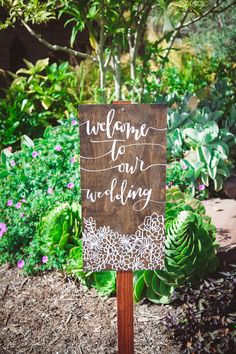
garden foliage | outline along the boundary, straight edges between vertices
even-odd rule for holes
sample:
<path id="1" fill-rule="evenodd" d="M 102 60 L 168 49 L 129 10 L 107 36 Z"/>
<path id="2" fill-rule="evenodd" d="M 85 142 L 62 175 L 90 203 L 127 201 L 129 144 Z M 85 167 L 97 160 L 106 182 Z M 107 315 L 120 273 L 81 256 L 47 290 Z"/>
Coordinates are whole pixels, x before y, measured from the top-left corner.
<path id="1" fill-rule="evenodd" d="M 114 293 L 116 284 L 116 272 L 84 273 L 82 269 L 81 208 L 79 161 L 80 148 L 78 135 L 77 106 L 78 102 L 97 102 L 100 95 L 98 85 L 100 72 L 90 59 L 84 61 L 74 70 L 68 63 L 56 64 L 49 64 L 48 59 L 40 60 L 34 65 L 26 61 L 26 67 L 21 69 L 13 76 L 13 80 L 0 103 L 0 131 L 2 148 L 0 170 L 1 191 L 0 206 L 0 263 L 8 262 L 12 265 L 16 264 L 29 273 L 50 269 L 64 269 L 67 274 L 75 276 L 86 286 L 93 286 L 102 294 Z M 222 63 L 205 51 L 201 56 L 194 53 L 180 54 L 182 65 L 171 65 L 171 55 L 168 60 L 163 57 L 166 48 L 161 48 L 154 43 L 145 47 L 145 53 L 141 56 L 137 55 L 137 63 L 143 63 L 137 69 L 135 82 L 129 78 L 129 66 L 122 55 L 121 66 L 124 84 L 122 88 L 123 99 L 133 97 L 136 101 L 149 102 L 165 102 L 169 105 L 168 120 L 167 155 L 168 161 L 167 178 L 166 231 L 166 258 L 164 270 L 135 272 L 135 300 L 138 301 L 145 297 L 156 303 L 165 303 L 170 301 L 176 288 L 187 283 L 195 283 L 217 268 L 215 230 L 199 201 L 192 198 L 205 199 L 213 190 L 218 191 L 222 188 L 224 179 L 230 175 L 236 155 L 236 125 L 235 90 L 234 85 L 235 71 L 230 63 Z M 114 85 L 112 75 L 106 75 L 106 81 L 108 98 L 112 98 Z M 13 152 L 17 146 L 18 151 Z"/>
<path id="2" fill-rule="evenodd" d="M 32 138 L 41 136 L 44 129 L 50 124 L 57 125 L 59 121 L 73 116 L 77 117 L 78 91 L 78 82 L 77 77 L 68 62 L 58 64 L 54 63 L 50 65 L 48 57 L 47 59 L 38 60 L 35 65 L 25 60 L 26 67 L 19 70 L 14 74 L 10 74 L 14 77 L 10 85 L 6 90 L 4 99 L 0 99 L 0 133 L 1 139 L 0 148 L 15 143 L 24 133 Z"/>
<path id="3" fill-rule="evenodd" d="M 12 152 L 10 147 L 3 150 L 1 154 L 0 176 L 1 182 L 1 194 L 0 203 L 1 219 L 7 226 L 7 233 L 3 235 L 0 241 L 0 262 L 6 261 L 13 263 L 23 257 L 28 253 L 27 249 L 31 241 L 39 236 L 39 223 L 44 216 L 51 210 L 66 202 L 70 204 L 80 202 L 79 150 L 78 131 L 77 121 L 73 119 L 66 122 L 62 125 L 54 128 L 48 127 L 45 131 L 43 138 L 31 140 L 28 136 L 23 136 L 21 140 L 21 150 Z M 39 256 L 32 255 L 31 259 L 25 260 L 27 269 L 27 262 L 31 262 L 35 265 L 39 260 Z"/>
<path id="4" fill-rule="evenodd" d="M 162 270 L 150 271 L 152 270 L 138 271 L 135 276 L 134 295 L 137 302 L 146 297 L 151 301 L 157 303 L 168 303 L 174 291 L 174 289 L 186 283 L 196 283 L 204 276 L 216 270 L 218 262 L 216 255 L 217 244 L 215 240 L 215 228 L 211 223 L 210 218 L 205 215 L 204 207 L 196 199 L 186 196 L 175 187 L 167 191 L 166 218 L 165 262 L 165 268 Z"/>
<path id="5" fill-rule="evenodd" d="M 186 169 L 190 169 L 194 171 L 194 180 L 200 185 L 209 186 L 211 182 L 214 190 L 218 191 L 222 188 L 224 179 L 229 176 L 234 165 L 231 155 L 232 149 L 236 144 L 236 136 L 229 130 L 228 125 L 233 119 L 227 121 L 222 128 L 221 118 L 224 112 L 218 111 L 212 112 L 207 108 L 190 110 L 187 106 L 180 111 L 171 111 L 168 117 L 168 130 L 167 145 L 168 143 L 167 157 L 169 161 L 181 160 L 182 164 Z M 192 192 L 194 192 L 195 186 L 193 182 L 192 187 Z M 234 110 L 231 114 L 234 115 Z"/>

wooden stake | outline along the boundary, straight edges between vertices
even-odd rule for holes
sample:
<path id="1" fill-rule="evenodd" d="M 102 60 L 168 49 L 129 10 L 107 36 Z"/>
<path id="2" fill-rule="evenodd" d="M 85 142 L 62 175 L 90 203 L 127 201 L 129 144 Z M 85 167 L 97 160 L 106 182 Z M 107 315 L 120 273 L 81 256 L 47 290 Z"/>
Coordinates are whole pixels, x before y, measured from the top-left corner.
<path id="1" fill-rule="evenodd" d="M 117 303 L 118 337 L 118 354 L 134 354 L 134 335 L 133 312 L 133 271 L 117 271 Z M 116 101 L 112 104 L 130 104 L 132 101 Z"/>
<path id="2" fill-rule="evenodd" d="M 117 305 L 118 327 L 118 354 L 134 354 L 134 338 L 133 315 L 133 273 L 130 271 L 118 271 L 117 274 Z"/>

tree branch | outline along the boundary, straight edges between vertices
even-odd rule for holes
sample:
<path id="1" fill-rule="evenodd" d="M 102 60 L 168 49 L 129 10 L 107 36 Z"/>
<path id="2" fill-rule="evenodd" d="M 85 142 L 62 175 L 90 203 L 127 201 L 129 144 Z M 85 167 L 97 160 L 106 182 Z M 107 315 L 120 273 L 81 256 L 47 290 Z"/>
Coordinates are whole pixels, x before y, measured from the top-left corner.
<path id="1" fill-rule="evenodd" d="M 183 28 L 187 27 L 197 22 L 211 13 L 221 13 L 225 11 L 231 7 L 235 4 L 236 4 L 236 1 L 233 1 L 232 3 L 225 7 L 219 10 L 217 10 L 221 4 L 225 2 L 225 0 L 222 0 L 222 1 L 218 3 L 218 2 L 208 10 L 207 10 L 203 13 L 197 17 L 184 24 L 180 25 L 179 27 L 175 28 L 175 30 L 179 30 Z"/>
<path id="2" fill-rule="evenodd" d="M 168 56 L 174 44 L 176 38 L 179 32 L 179 31 L 177 28 L 173 33 L 170 40 L 169 47 L 168 45 L 167 50 L 165 54 L 164 58 L 165 60 Z M 180 19 L 180 23 L 179 27 L 181 27 L 184 23 L 184 22 L 186 19 L 188 15 L 188 11 L 185 12 L 183 16 L 181 20 Z"/>
<path id="3" fill-rule="evenodd" d="M 49 43 L 48 41 L 43 38 L 42 38 L 41 34 L 36 33 L 31 27 L 22 20 L 21 21 L 21 22 L 28 32 L 41 43 L 48 47 L 50 49 L 54 51 L 62 51 L 72 55 L 86 59 L 88 58 L 94 60 L 92 61 L 96 61 L 96 58 L 86 53 L 83 53 L 67 47 Z"/>
<path id="4" fill-rule="evenodd" d="M 183 23 L 176 27 L 173 32 L 178 31 L 193 24 L 197 22 L 211 13 L 221 13 L 225 11 L 231 7 L 236 4 L 236 1 L 234 1 L 230 4 L 221 9 L 217 10 L 225 1 L 226 0 L 222 0 L 220 1 L 216 1 L 215 5 L 210 8 L 197 17 L 185 23 Z M 157 41 L 157 45 L 161 43 L 166 37 L 166 34 L 165 34 Z"/>

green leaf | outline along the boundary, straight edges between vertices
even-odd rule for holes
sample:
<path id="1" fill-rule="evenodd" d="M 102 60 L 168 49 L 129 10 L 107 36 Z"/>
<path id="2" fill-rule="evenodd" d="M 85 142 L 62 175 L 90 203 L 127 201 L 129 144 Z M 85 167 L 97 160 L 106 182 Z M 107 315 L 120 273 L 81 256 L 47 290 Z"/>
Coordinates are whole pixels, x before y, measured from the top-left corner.
<path id="1" fill-rule="evenodd" d="M 202 171 L 201 174 L 201 178 L 202 182 L 205 186 L 209 186 L 209 178 L 208 174 Z"/>
<path id="2" fill-rule="evenodd" d="M 25 146 L 29 148 L 33 148 L 34 147 L 34 143 L 27 135 L 23 135 L 21 138 L 21 147 L 23 150 L 24 146 Z"/>
<path id="3" fill-rule="evenodd" d="M 199 146 L 197 150 L 199 157 L 200 161 L 204 162 L 205 164 L 210 165 L 210 162 L 213 155 L 212 153 L 212 149 L 208 147 L 204 146 Z"/>
<path id="4" fill-rule="evenodd" d="M 224 180 L 222 176 L 223 175 L 217 174 L 213 181 L 214 181 L 214 188 L 217 192 L 222 189 Z"/>
<path id="5" fill-rule="evenodd" d="M 92 19 L 96 16 L 97 10 L 97 6 L 95 5 L 96 6 L 91 6 L 89 9 L 87 17 L 91 19 Z"/>
<path id="6" fill-rule="evenodd" d="M 142 299 L 144 295 L 145 285 L 144 278 L 144 274 L 142 274 L 138 279 L 136 283 L 135 282 L 134 293 L 135 301 L 138 302 L 142 300 L 140 299 Z"/>
<path id="7" fill-rule="evenodd" d="M 165 282 L 161 280 L 160 283 L 160 290 L 161 296 L 165 296 L 169 297 L 174 288 L 175 287 L 168 286 Z"/>
<path id="8" fill-rule="evenodd" d="M 3 168 L 3 170 L 1 167 L 0 172 L 0 179 L 3 179 L 9 175 L 9 174 L 8 170 Z"/>
<path id="9" fill-rule="evenodd" d="M 147 286 L 148 287 L 152 286 L 151 285 L 153 275 L 153 271 L 149 270 L 145 270 L 147 271 L 144 271 L 144 279 Z"/>
<path id="10" fill-rule="evenodd" d="M 194 176 L 196 180 L 200 175 L 204 166 L 204 163 L 201 161 L 196 162 L 194 165 L 193 163 L 194 172 Z"/>
<path id="11" fill-rule="evenodd" d="M 1 162 L 5 167 L 6 165 L 7 159 L 10 158 L 10 157 L 12 154 L 7 148 L 1 151 Z"/>
<path id="12" fill-rule="evenodd" d="M 67 244 L 69 236 L 68 232 L 67 234 L 64 234 L 61 238 L 59 244 L 60 249 L 63 249 L 66 244 Z"/>
<path id="13" fill-rule="evenodd" d="M 175 279 L 172 278 L 166 271 L 162 270 L 158 270 L 154 271 L 154 272 L 157 277 L 168 285 L 172 286 L 176 285 Z"/>
<path id="14" fill-rule="evenodd" d="M 116 272 L 112 271 L 105 271 L 101 272 L 96 272 L 94 273 L 94 277 L 95 283 L 93 283 L 93 287 L 97 289 L 100 294 L 104 296 L 111 295 L 109 294 L 115 293 L 116 287 Z"/>
<path id="15" fill-rule="evenodd" d="M 149 300 L 154 303 L 159 303 L 160 296 L 157 295 L 152 289 L 153 288 L 148 288 L 147 291 L 146 295 Z"/>
<path id="16" fill-rule="evenodd" d="M 44 133 L 44 137 L 45 139 L 49 139 L 52 135 L 52 128 L 53 127 L 49 126 L 45 129 Z"/>
<path id="17" fill-rule="evenodd" d="M 41 59 L 36 62 L 35 67 L 36 71 L 40 72 L 42 71 L 48 66 L 49 62 L 49 58 L 44 58 L 46 59 Z"/>
<path id="18" fill-rule="evenodd" d="M 44 109 L 47 110 L 49 109 L 53 101 L 52 99 L 48 97 L 45 97 L 43 98 L 41 103 Z"/>
<path id="19" fill-rule="evenodd" d="M 186 128 L 183 130 L 183 134 L 185 142 L 191 146 L 195 147 L 200 143 L 199 134 L 196 129 L 192 128 Z"/>
<path id="20" fill-rule="evenodd" d="M 25 98 L 22 102 L 21 107 L 21 111 L 24 111 L 24 109 L 26 106 L 28 102 L 27 98 L 26 100 Z"/>

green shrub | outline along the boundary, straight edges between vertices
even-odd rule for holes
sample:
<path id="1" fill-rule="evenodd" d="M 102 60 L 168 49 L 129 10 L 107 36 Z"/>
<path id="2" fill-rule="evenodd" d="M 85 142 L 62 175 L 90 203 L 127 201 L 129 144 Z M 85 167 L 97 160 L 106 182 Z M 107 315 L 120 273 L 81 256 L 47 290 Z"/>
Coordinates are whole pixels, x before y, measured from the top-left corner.
<path id="1" fill-rule="evenodd" d="M 79 148 L 79 139 L 77 121 L 73 120 L 69 120 L 62 125 L 54 128 L 48 127 L 44 134 L 44 138 L 36 139 L 33 141 L 27 136 L 23 137 L 21 143 L 21 150 L 12 154 L 7 148 L 2 151 L 0 168 L 1 190 L 0 207 L 1 217 L 0 222 L 4 222 L 7 226 L 7 231 L 0 240 L 0 263 L 7 261 L 14 264 L 19 259 L 28 254 L 27 248 L 35 236 L 40 220 L 51 210 L 64 203 L 80 203 Z"/>
<path id="2" fill-rule="evenodd" d="M 16 74 L 12 74 L 14 79 L 9 87 L 6 91 L 5 96 L 0 102 L 0 131 L 1 143 L 0 147 L 14 144 L 24 134 L 34 137 L 41 136 L 43 131 L 48 124 L 57 125 L 58 121 L 77 116 L 78 94 L 78 83 L 77 76 L 66 61 L 59 65 L 55 63 L 49 65 L 49 58 L 38 60 L 35 65 L 25 60 L 26 68 L 19 69 Z"/>
<path id="3" fill-rule="evenodd" d="M 21 142 L 21 150 L 13 153 L 7 149 L 2 150 L 0 170 L 1 187 L 0 210 L 1 214 L 0 223 L 0 264 L 7 262 L 13 265 L 20 261 L 18 266 L 23 267 L 24 271 L 32 274 L 42 270 L 57 269 L 62 269 L 81 280 L 84 285 L 96 288 L 100 294 L 107 295 L 115 292 L 116 284 L 116 272 L 84 273 L 82 255 L 80 191 L 79 158 L 79 138 L 77 121 L 73 120 L 65 121 L 62 126 L 46 128 L 43 138 L 32 141 L 29 137 L 23 136 Z"/>
<path id="4" fill-rule="evenodd" d="M 208 196 L 208 192 L 204 185 L 201 182 L 199 178 L 196 178 L 196 174 L 193 167 L 190 165 L 185 164 L 183 160 L 179 161 L 174 161 L 170 163 L 167 167 L 166 174 L 166 182 L 168 189 L 176 185 L 181 191 L 191 195 L 192 197 L 196 197 L 200 200 L 205 200 Z"/>
<path id="5" fill-rule="evenodd" d="M 147 297 L 151 301 L 157 303 L 168 303 L 170 300 L 175 288 L 189 282 L 194 283 L 198 282 L 202 277 L 216 270 L 218 262 L 216 255 L 215 227 L 211 223 L 209 217 L 205 216 L 205 212 L 204 208 L 199 201 L 193 199 L 189 196 L 185 196 L 178 189 L 174 188 L 167 191 L 166 218 L 165 260 L 165 266 L 164 270 L 149 271 L 149 270 L 136 272 L 135 277 L 134 297 L 136 301 L 140 301 L 143 297 Z"/>
<path id="6" fill-rule="evenodd" d="M 228 128 L 220 128 L 219 123 L 222 113 L 221 111 L 211 112 L 207 109 L 200 109 L 190 110 L 186 108 L 182 111 L 173 111 L 169 113 L 168 118 L 167 153 L 167 157 L 169 161 L 183 159 L 183 163 L 188 167 L 194 169 L 194 177 L 196 181 L 198 180 L 205 186 L 209 186 L 210 180 L 214 182 L 214 190 L 218 191 L 222 188 L 224 178 L 228 177 L 233 167 L 233 161 L 230 156 L 233 147 L 236 143 L 236 136 L 230 132 Z"/>
<path id="7" fill-rule="evenodd" d="M 26 260 L 24 269 L 29 273 L 37 272 L 37 265 L 39 260 L 44 256 L 47 260 L 47 266 L 43 267 L 48 269 L 55 268 L 62 268 L 66 262 L 71 249 L 78 248 L 82 251 L 82 247 L 81 230 L 82 226 L 81 211 L 81 207 L 78 203 L 72 202 L 71 206 L 67 201 L 58 205 L 44 215 L 40 220 L 38 226 L 37 224 L 36 232 L 26 251 L 28 255 Z"/>

